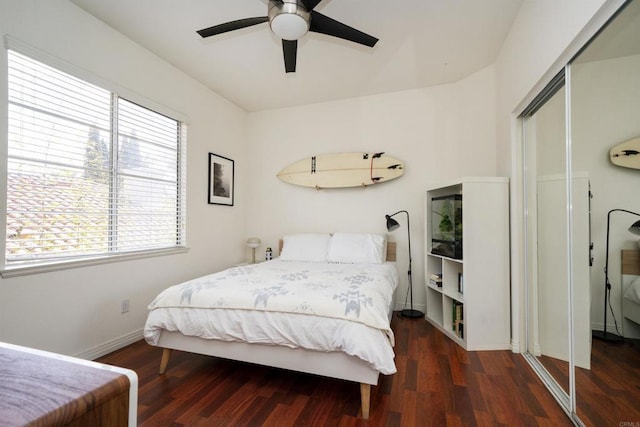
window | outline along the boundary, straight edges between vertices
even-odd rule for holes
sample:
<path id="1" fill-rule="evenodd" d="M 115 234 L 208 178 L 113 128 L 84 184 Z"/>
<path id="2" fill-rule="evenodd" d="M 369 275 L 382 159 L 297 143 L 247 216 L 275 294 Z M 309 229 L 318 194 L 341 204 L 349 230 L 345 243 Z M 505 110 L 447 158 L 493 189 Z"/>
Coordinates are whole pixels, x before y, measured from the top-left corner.
<path id="1" fill-rule="evenodd" d="M 8 56 L 8 135 L 5 266 L 10 267 L 168 249 L 184 246 L 184 217 L 181 160 L 181 148 L 185 132 L 183 123 L 124 99 L 117 94 L 103 89 L 9 49 Z"/>

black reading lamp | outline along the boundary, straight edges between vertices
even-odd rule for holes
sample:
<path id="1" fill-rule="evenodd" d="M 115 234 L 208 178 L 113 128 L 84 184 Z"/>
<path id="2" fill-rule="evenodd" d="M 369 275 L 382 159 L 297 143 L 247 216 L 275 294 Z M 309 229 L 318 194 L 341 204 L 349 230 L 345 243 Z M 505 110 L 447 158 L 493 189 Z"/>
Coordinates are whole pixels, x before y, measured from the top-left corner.
<path id="1" fill-rule="evenodd" d="M 607 304 L 610 303 L 610 299 L 611 285 L 609 281 L 608 271 L 609 261 L 609 247 L 610 225 L 610 217 L 613 212 L 623 212 L 638 216 L 640 216 L 640 214 L 630 211 L 622 209 L 613 209 L 608 212 L 607 219 L 606 258 L 604 273 L 605 271 L 605 283 L 604 306 L 604 326 L 602 331 L 592 331 L 592 337 L 609 342 L 621 342 L 625 339 L 617 334 L 609 333 L 607 330 Z M 640 235 L 640 221 L 635 221 L 628 230 L 628 231 L 636 235 Z"/>
<path id="2" fill-rule="evenodd" d="M 418 310 L 413 309 L 412 277 L 411 268 L 412 263 L 411 252 L 410 227 L 409 214 L 406 210 L 402 210 L 390 215 L 385 215 L 386 221 L 386 227 L 389 232 L 393 231 L 399 228 L 399 223 L 391 217 L 404 212 L 407 216 L 407 230 L 408 238 L 409 258 L 408 279 L 410 298 L 410 309 L 403 309 L 400 313 L 401 317 L 416 318 L 423 318 L 425 314 Z"/>

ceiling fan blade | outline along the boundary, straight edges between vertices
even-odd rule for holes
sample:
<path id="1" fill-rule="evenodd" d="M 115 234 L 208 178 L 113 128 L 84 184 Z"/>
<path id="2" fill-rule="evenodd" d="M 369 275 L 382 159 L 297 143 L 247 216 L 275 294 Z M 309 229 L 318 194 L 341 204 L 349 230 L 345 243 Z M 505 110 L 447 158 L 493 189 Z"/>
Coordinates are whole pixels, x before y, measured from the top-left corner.
<path id="1" fill-rule="evenodd" d="M 307 10 L 307 11 L 311 11 L 323 0 L 302 0 L 302 2 Z"/>
<path id="2" fill-rule="evenodd" d="M 283 52 L 284 57 L 285 69 L 286 73 L 294 72 L 296 71 L 297 49 L 297 40 L 291 40 L 293 41 L 286 40 L 282 40 Z"/>
<path id="3" fill-rule="evenodd" d="M 325 34 L 347 40 L 367 46 L 372 47 L 377 43 L 378 39 L 356 29 L 330 18 L 315 11 L 311 11 L 310 27 L 309 31 Z"/>
<path id="4" fill-rule="evenodd" d="M 200 36 L 204 38 L 239 29 L 255 25 L 266 22 L 268 22 L 268 17 L 259 17 L 247 18 L 233 21 L 221 24 L 197 31 Z"/>

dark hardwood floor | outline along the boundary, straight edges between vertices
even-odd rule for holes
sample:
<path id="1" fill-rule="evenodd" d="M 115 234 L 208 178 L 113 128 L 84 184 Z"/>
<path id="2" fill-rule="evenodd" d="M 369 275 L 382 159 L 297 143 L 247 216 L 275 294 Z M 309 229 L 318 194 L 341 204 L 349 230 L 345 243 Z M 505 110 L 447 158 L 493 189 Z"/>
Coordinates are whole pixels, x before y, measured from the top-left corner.
<path id="1" fill-rule="evenodd" d="M 592 353 L 591 370 L 579 369 L 576 375 L 577 400 L 578 414 L 584 422 L 594 426 L 605 425 L 629 425 L 640 426 L 640 340 L 627 340 L 619 345 L 593 339 L 592 344 Z"/>
<path id="2" fill-rule="evenodd" d="M 372 388 L 370 420 L 358 418 L 360 401 L 358 384 L 182 352 L 173 352 L 166 375 L 157 375 L 162 350 L 140 341 L 101 358 L 101 362 L 133 369 L 139 376 L 138 422 L 140 426 L 441 426 L 568 426 L 573 425 L 521 356 L 508 351 L 466 352 L 425 321 L 394 317 L 392 327 L 396 335 L 396 361 L 398 372 L 391 376 L 382 376 L 379 385 Z"/>
<path id="3" fill-rule="evenodd" d="M 613 343 L 592 339 L 591 370 L 580 368 L 576 370 L 576 402 L 578 417 L 588 426 L 640 426 L 640 340 L 633 340 L 627 339 L 622 343 Z M 542 356 L 541 360 L 545 367 L 566 391 L 569 382 L 568 375 L 568 365 L 565 361 Z"/>

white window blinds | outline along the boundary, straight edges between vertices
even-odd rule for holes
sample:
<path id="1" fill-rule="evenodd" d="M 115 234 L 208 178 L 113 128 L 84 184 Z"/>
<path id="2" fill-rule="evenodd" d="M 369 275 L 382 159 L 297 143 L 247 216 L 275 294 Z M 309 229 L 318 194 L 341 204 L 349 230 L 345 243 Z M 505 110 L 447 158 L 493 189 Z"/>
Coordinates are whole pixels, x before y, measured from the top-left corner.
<path id="1" fill-rule="evenodd" d="M 181 139 L 184 135 L 182 123 L 121 98 L 117 94 L 107 91 L 13 51 L 8 50 L 8 90 L 9 96 L 6 241 L 5 265 L 103 255 L 109 255 L 184 246 L 183 196 L 181 175 Z"/>

